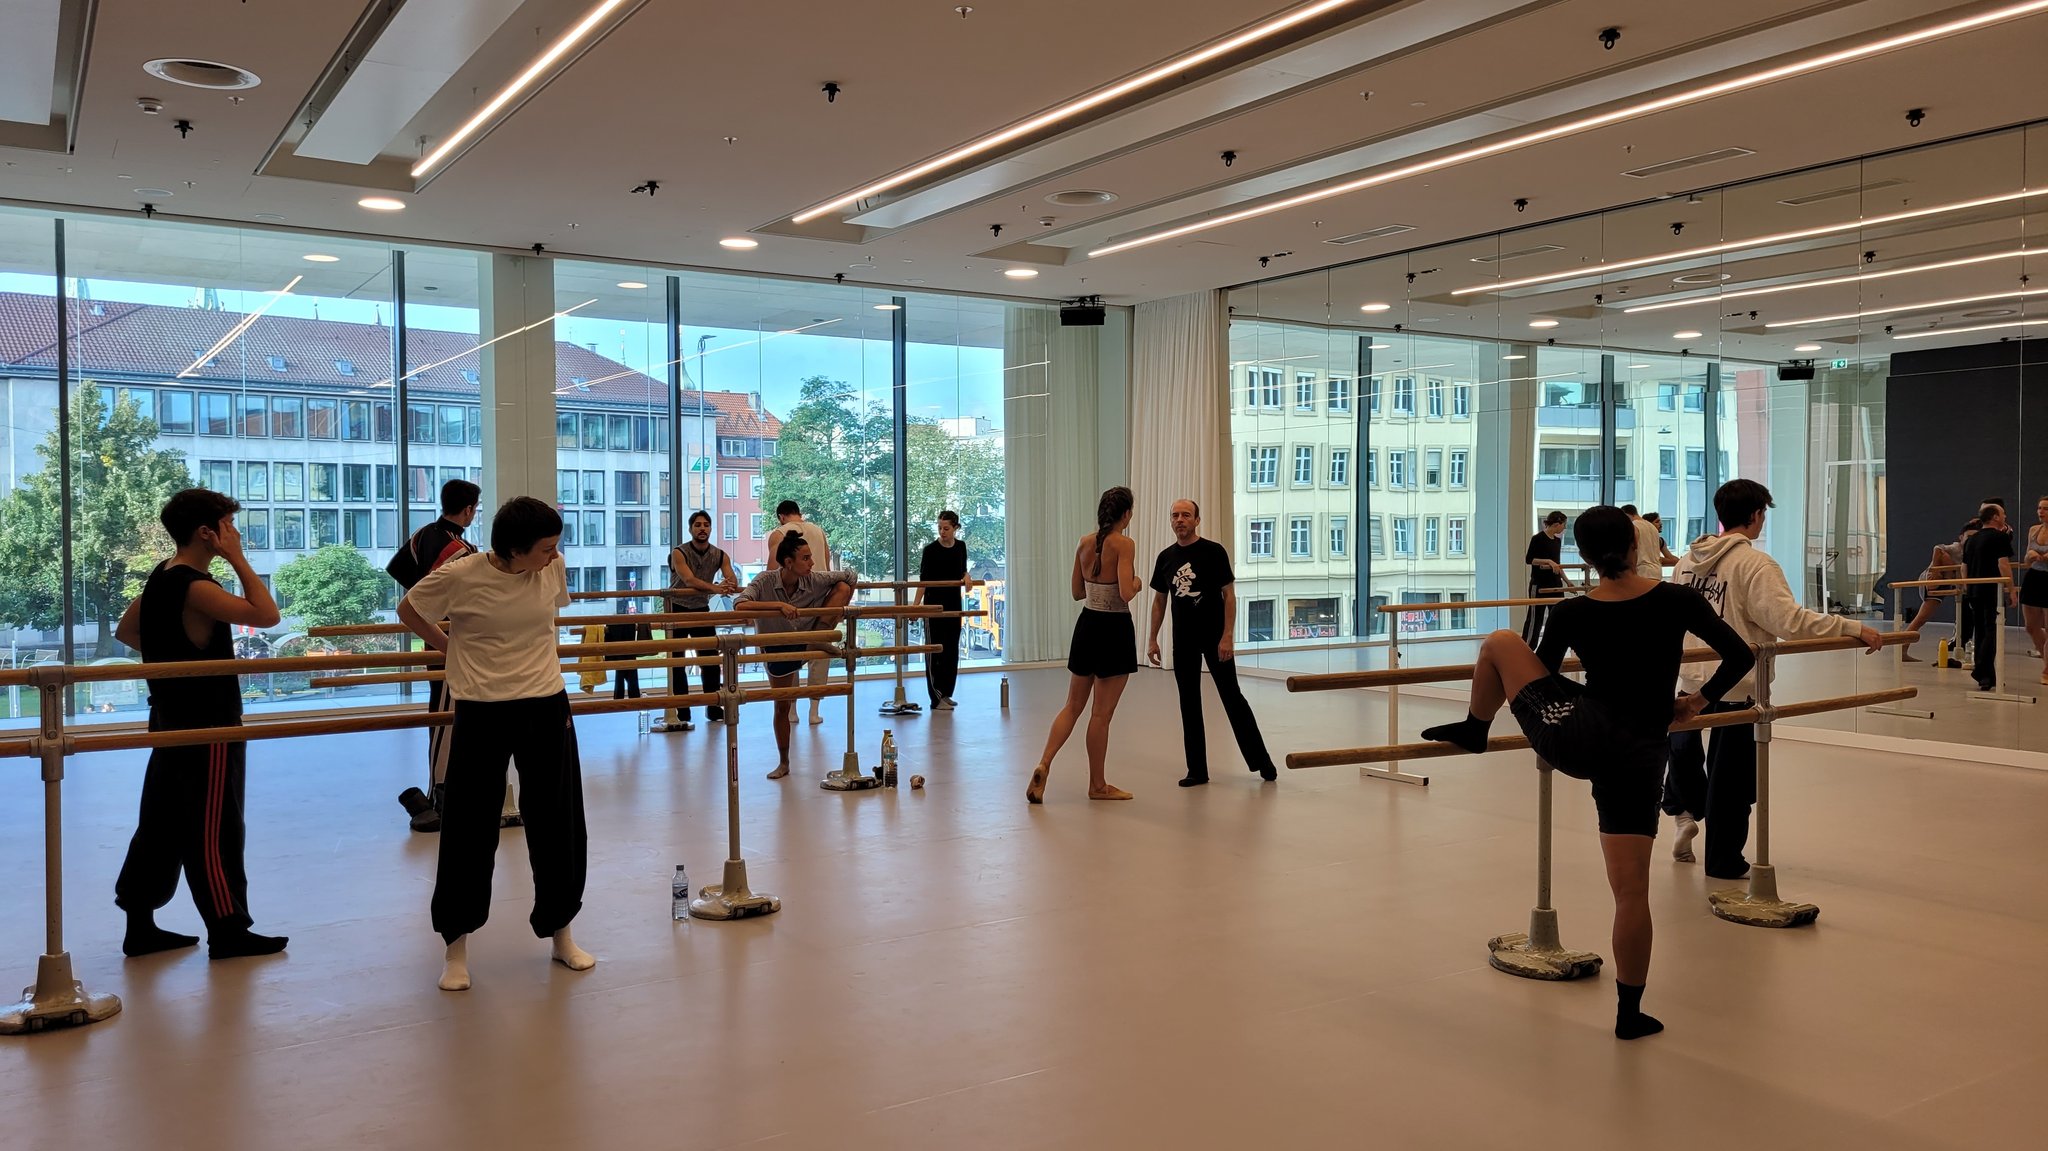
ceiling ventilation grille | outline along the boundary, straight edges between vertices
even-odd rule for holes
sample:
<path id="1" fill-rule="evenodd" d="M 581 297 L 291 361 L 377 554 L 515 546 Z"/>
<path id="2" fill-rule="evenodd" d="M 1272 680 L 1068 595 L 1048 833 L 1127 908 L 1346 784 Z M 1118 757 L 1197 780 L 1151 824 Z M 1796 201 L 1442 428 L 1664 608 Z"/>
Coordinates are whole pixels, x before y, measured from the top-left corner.
<path id="1" fill-rule="evenodd" d="M 1470 262 L 1482 264 L 1497 264 L 1534 255 L 1564 250 L 1563 245 L 1543 244 L 1510 251 L 1474 257 L 1470 258 Z"/>
<path id="2" fill-rule="evenodd" d="M 1858 195 L 1865 192 L 1900 186 L 1909 182 L 1903 179 L 1894 178 L 1875 181 L 1865 184 L 1850 185 L 1781 200 L 1777 203 L 1788 206 L 1804 206 L 1845 197 Z"/>
<path id="3" fill-rule="evenodd" d="M 1325 239 L 1323 243 L 1340 246 L 1354 244 L 1368 240 L 1384 238 L 1415 230 L 1413 226 L 1397 224 L 1392 224 L 1381 227 L 1337 237 Z"/>
<path id="4" fill-rule="evenodd" d="M 1645 179 L 1680 170 L 1756 154 L 1752 149 L 1730 147 L 1702 153 L 1632 170 L 1622 171 L 1621 175 L 1634 178 Z"/>

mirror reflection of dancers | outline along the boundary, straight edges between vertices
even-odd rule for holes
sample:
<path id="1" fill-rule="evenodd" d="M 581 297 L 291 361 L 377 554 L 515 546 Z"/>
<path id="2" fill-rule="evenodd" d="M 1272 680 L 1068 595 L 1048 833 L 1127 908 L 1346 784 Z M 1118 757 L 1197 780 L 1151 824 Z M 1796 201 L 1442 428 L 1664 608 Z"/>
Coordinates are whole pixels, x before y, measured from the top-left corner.
<path id="1" fill-rule="evenodd" d="M 1098 502 L 1097 530 L 1078 541 L 1070 577 L 1072 597 L 1085 603 L 1073 631 L 1068 666 L 1070 681 L 1065 704 L 1054 720 L 1040 761 L 1034 770 L 1025 796 L 1030 804 L 1041 804 L 1051 764 L 1086 708 L 1089 712 L 1086 742 L 1090 773 L 1088 795 L 1091 800 L 1129 800 L 1132 794 L 1106 782 L 1104 771 L 1109 726 L 1130 674 L 1136 669 L 1136 637 L 1128 602 L 1143 589 L 1134 567 L 1135 545 L 1124 533 L 1129 524 L 1135 499 L 1129 488 L 1118 486 L 1105 491 Z"/>
<path id="2" fill-rule="evenodd" d="M 1663 1024 L 1640 1010 L 1653 945 L 1648 886 L 1671 725 L 1696 717 L 1708 704 L 1717 702 L 1755 666 L 1754 652 L 1697 592 L 1637 574 L 1638 532 L 1622 510 L 1602 505 L 1580 513 L 1573 528 L 1577 549 L 1602 577 L 1594 590 L 1551 607 L 1540 649 L 1533 652 L 1515 632 L 1496 631 L 1483 644 L 1475 665 L 1467 719 L 1426 729 L 1421 736 L 1477 753 L 1486 750 L 1490 722 L 1506 703 L 1539 757 L 1562 773 L 1591 781 L 1608 881 L 1615 901 L 1613 932 L 1618 998 L 1616 1036 L 1631 1040 L 1663 1030 Z M 1686 634 L 1704 639 L 1721 657 L 1720 667 L 1699 693 L 1673 698 Z M 1556 673 L 1569 649 L 1585 667 L 1584 687 Z"/>
<path id="3" fill-rule="evenodd" d="M 552 959 L 575 971 L 590 970 L 597 959 L 576 945 L 568 927 L 581 908 L 587 869 L 587 835 L 575 729 L 558 656 L 557 612 L 570 604 L 559 545 L 563 524 L 558 511 L 536 498 L 516 497 L 499 508 L 491 523 L 491 549 L 447 562 L 416 583 L 398 607 L 400 621 L 445 656 L 445 676 L 455 703 L 431 921 L 447 945 L 441 990 L 466 990 L 472 985 L 465 943 L 489 918 L 493 869 L 500 836 L 499 810 L 508 760 L 517 768 L 534 894 L 529 924 L 537 937 L 552 938 Z M 445 634 L 436 623 L 445 618 L 452 625 Z"/>

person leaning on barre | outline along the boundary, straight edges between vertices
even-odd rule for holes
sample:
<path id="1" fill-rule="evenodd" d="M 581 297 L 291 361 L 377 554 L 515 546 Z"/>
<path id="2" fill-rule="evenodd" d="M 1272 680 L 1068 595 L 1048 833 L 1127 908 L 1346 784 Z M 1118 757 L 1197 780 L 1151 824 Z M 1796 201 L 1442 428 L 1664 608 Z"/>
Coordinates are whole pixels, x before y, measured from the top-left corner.
<path id="1" fill-rule="evenodd" d="M 1589 780 L 1598 816 L 1601 846 L 1615 906 L 1613 932 L 1618 998 L 1615 1035 L 1632 1040 L 1663 1030 L 1663 1024 L 1640 1010 L 1653 946 L 1648 893 L 1650 859 L 1656 833 L 1670 728 L 1722 699 L 1755 665 L 1754 652 L 1697 592 L 1637 574 L 1639 539 L 1635 523 L 1620 508 L 1598 506 L 1581 513 L 1574 526 L 1575 545 L 1602 577 L 1589 594 L 1553 606 L 1539 650 L 1532 651 L 1514 631 L 1496 631 L 1484 641 L 1475 664 L 1467 718 L 1425 730 L 1421 736 L 1475 753 L 1486 751 L 1490 721 L 1506 703 L 1541 761 L 1570 776 Z M 1674 697 L 1686 634 L 1704 639 L 1721 657 L 1720 667 L 1697 694 Z M 1568 650 L 1577 654 L 1586 670 L 1584 687 L 1557 674 Z"/>
<path id="2" fill-rule="evenodd" d="M 855 574 L 850 571 L 816 571 L 813 547 L 800 530 L 787 530 L 780 535 L 774 556 L 775 565 L 757 576 L 738 596 L 733 606 L 736 612 L 758 614 L 757 631 L 762 634 L 812 630 L 834 626 L 854 593 Z M 777 767 L 766 775 L 769 780 L 781 779 L 789 775 L 789 755 L 797 701 L 779 698 L 774 701 L 774 725 L 779 758 Z M 793 688 L 808 656 L 769 662 L 766 666 L 771 688 Z M 807 653 L 812 650 L 809 644 L 766 646 L 765 651 L 775 653 Z M 823 686 L 814 678 L 813 687 Z"/>

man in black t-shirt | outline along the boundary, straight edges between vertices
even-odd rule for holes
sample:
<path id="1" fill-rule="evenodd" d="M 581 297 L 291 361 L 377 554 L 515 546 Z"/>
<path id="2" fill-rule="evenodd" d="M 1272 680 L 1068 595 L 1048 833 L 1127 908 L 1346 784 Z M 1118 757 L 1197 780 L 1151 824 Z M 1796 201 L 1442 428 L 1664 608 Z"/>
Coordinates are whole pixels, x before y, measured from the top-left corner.
<path id="1" fill-rule="evenodd" d="M 477 516 L 481 493 L 479 485 L 455 478 L 444 483 L 440 495 L 442 516 L 416 530 L 386 570 L 407 591 L 426 575 L 449 561 L 474 553 L 477 548 L 465 538 L 466 530 Z M 398 798 L 410 818 L 411 829 L 418 832 L 439 832 L 441 820 L 442 789 L 446 773 L 452 727 L 444 724 L 428 728 L 428 791 L 408 787 Z M 427 710 L 434 713 L 453 710 L 444 681 L 436 680 L 429 683 Z M 517 810 L 508 792 L 507 811 L 516 816 Z"/>
<path id="2" fill-rule="evenodd" d="M 2017 605 L 2018 590 L 2008 587 L 2001 596 L 2001 588 L 1995 584 L 1974 584 L 1965 586 L 1965 601 L 1972 613 L 1976 640 L 1973 676 L 1980 690 L 1991 691 L 1996 689 L 1997 672 L 1995 660 L 2002 645 L 2004 605 L 2007 596 Z M 1981 527 L 1964 545 L 1963 561 L 1967 578 L 1986 578 L 2012 575 L 2011 563 L 2014 552 L 2014 537 L 2007 524 L 2005 509 L 1996 503 L 1985 503 L 1979 512 Z"/>
<path id="3" fill-rule="evenodd" d="M 1159 553 L 1149 587 L 1157 594 L 1152 606 L 1148 660 L 1161 667 L 1160 630 L 1171 603 L 1176 678 L 1183 721 L 1187 774 L 1179 786 L 1196 786 L 1208 783 L 1205 734 L 1200 687 L 1200 668 L 1205 658 L 1247 767 L 1269 782 L 1278 777 L 1250 707 L 1236 681 L 1233 641 L 1235 614 L 1234 578 L 1228 554 L 1220 544 L 1198 537 L 1199 507 L 1193 500 L 1178 500 L 1170 508 L 1170 519 L 1176 542 Z"/>

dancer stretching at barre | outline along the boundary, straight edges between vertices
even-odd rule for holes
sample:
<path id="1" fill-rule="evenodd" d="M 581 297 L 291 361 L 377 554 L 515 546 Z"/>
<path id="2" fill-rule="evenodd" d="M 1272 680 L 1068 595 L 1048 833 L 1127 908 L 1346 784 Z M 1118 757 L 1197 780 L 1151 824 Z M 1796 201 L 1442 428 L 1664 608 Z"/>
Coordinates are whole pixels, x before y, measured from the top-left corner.
<path id="1" fill-rule="evenodd" d="M 1629 1040 L 1662 1031 L 1663 1024 L 1639 1010 L 1653 946 L 1647 886 L 1651 853 L 1658 824 L 1669 728 L 1720 699 L 1754 667 L 1754 653 L 1697 592 L 1636 574 L 1638 532 L 1625 512 L 1601 505 L 1580 513 L 1573 530 L 1579 552 L 1602 576 L 1595 590 L 1552 607 L 1539 651 L 1532 651 L 1515 632 L 1497 631 L 1484 642 L 1474 668 L 1470 712 L 1465 720 L 1424 730 L 1423 738 L 1483 753 L 1492 717 L 1509 701 L 1517 721 L 1541 759 L 1565 774 L 1591 781 L 1608 879 L 1615 903 L 1613 931 L 1618 997 L 1616 1037 Z M 1686 633 L 1705 639 L 1721 657 L 1720 667 L 1698 694 L 1673 698 Z M 1556 674 L 1569 648 L 1586 667 L 1584 687 Z"/>
<path id="2" fill-rule="evenodd" d="M 1135 545 L 1126 535 L 1135 499 L 1128 487 L 1106 489 L 1098 502 L 1097 530 L 1078 541 L 1070 577 L 1073 599 L 1086 601 L 1073 632 L 1068 663 L 1070 679 L 1066 702 L 1054 720 L 1042 755 L 1025 793 L 1029 804 L 1041 804 L 1051 763 L 1072 732 L 1084 708 L 1091 711 L 1085 739 L 1090 770 L 1089 799 L 1110 801 L 1129 800 L 1132 794 L 1107 783 L 1104 772 L 1108 731 L 1118 702 L 1136 665 L 1136 639 L 1128 602 L 1144 588 L 1134 570 Z"/>
<path id="3" fill-rule="evenodd" d="M 853 597 L 856 577 L 852 571 L 815 571 L 816 554 L 803 533 L 792 528 L 779 536 L 773 558 L 776 565 L 762 572 L 740 593 L 733 606 L 736 612 L 760 614 L 755 626 L 758 634 L 812 630 L 832 627 L 842 618 L 836 609 L 846 606 Z M 779 756 L 778 766 L 765 777 L 774 780 L 788 776 L 791 739 L 797 705 L 794 699 L 774 700 L 774 727 Z M 767 662 L 770 688 L 794 688 L 805 660 L 795 659 Z M 807 653 L 815 649 L 810 644 L 765 646 L 764 651 L 775 653 Z M 821 686 L 822 676 L 813 678 L 813 689 Z"/>

